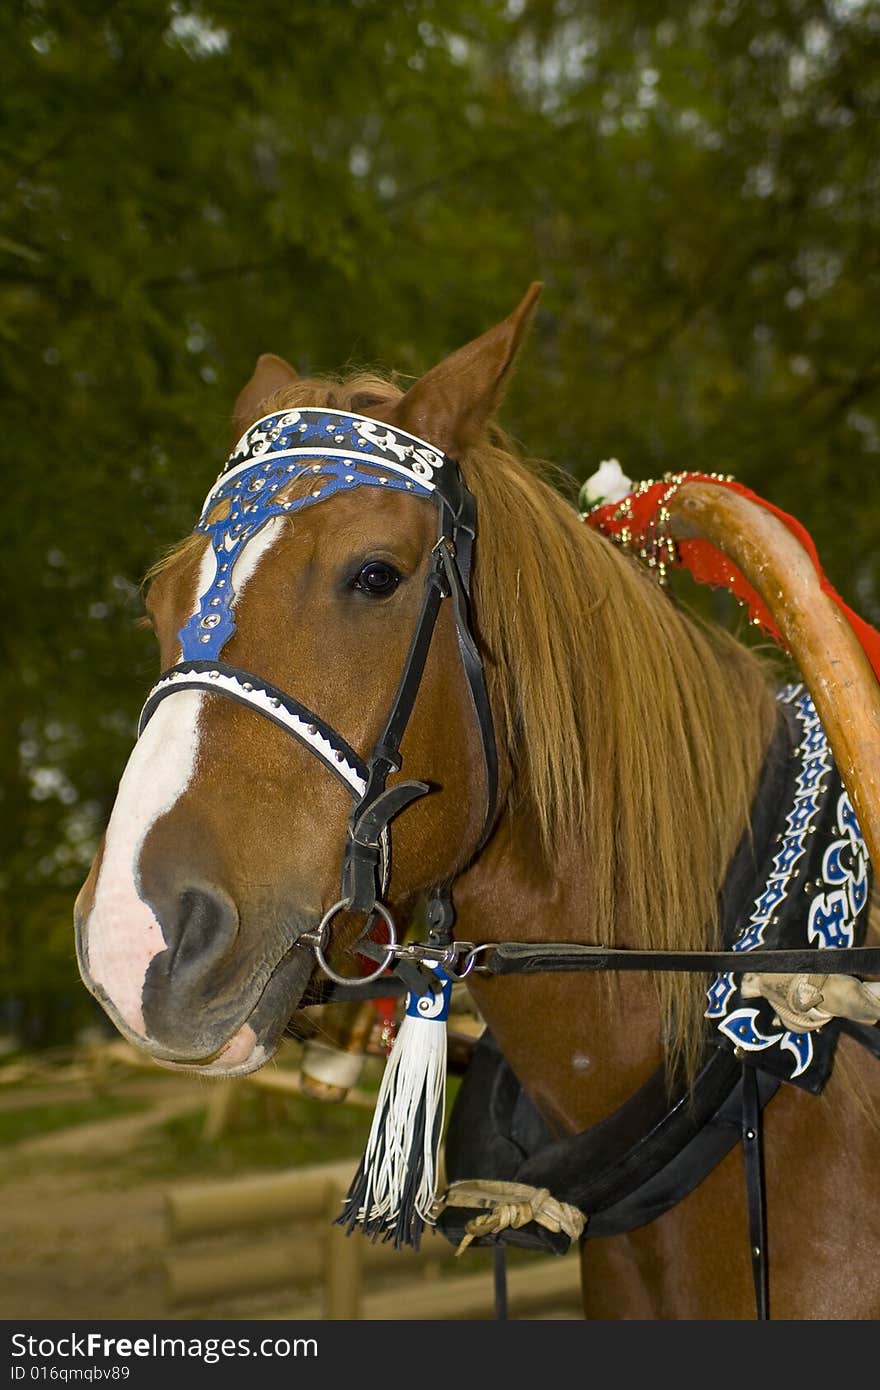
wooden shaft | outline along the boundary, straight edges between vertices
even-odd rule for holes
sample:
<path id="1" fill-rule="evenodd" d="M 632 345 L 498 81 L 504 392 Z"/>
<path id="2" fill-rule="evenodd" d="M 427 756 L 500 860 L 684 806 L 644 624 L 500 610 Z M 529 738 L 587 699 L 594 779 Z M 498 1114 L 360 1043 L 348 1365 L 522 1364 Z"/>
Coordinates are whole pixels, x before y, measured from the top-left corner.
<path id="1" fill-rule="evenodd" d="M 765 602 L 809 689 L 857 816 L 875 869 L 880 871 L 880 685 L 856 635 L 838 606 L 822 590 L 811 558 L 794 535 L 772 513 L 727 488 L 703 481 L 683 483 L 667 503 L 673 536 L 680 540 L 704 538 L 717 547 L 735 563 Z"/>

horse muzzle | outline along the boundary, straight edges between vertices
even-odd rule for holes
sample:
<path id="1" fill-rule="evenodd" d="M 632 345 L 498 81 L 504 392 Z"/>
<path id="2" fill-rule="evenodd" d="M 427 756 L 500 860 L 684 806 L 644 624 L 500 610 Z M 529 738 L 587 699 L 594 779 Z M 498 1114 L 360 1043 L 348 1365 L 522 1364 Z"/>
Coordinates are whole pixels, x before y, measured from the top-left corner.
<path id="1" fill-rule="evenodd" d="M 95 969 L 89 947 L 88 920 L 77 914 L 76 935 L 80 971 L 84 982 L 126 1040 L 162 1063 L 222 1075 L 240 1075 L 256 1069 L 274 1053 L 287 1023 L 301 1001 L 314 968 L 314 958 L 305 951 L 280 947 L 279 960 L 250 959 L 240 951 L 238 913 L 227 895 L 202 889 L 183 894 L 176 917 L 163 921 L 161 947 L 146 964 L 134 962 L 128 970 L 104 949 Z"/>

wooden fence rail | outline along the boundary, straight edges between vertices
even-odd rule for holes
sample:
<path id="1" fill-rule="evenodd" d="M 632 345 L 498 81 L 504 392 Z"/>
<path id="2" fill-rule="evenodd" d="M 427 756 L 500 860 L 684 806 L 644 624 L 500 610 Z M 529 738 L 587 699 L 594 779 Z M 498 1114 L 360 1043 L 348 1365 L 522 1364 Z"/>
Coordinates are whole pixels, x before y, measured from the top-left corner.
<path id="1" fill-rule="evenodd" d="M 285 1299 L 286 1314 L 295 1319 L 447 1320 L 492 1318 L 494 1306 L 490 1251 L 474 1249 L 456 1261 L 453 1249 L 440 1235 L 427 1231 L 420 1252 L 394 1250 L 387 1245 L 371 1243 L 357 1233 L 349 1238 L 335 1220 L 357 1160 L 349 1160 L 271 1175 L 209 1184 L 191 1184 L 174 1187 L 167 1196 L 169 1245 L 164 1262 L 168 1297 L 172 1308 L 194 1310 L 210 1303 L 273 1290 Z M 533 1257 L 508 1272 L 510 1316 L 579 1316 L 579 1269 L 576 1254 L 560 1258 Z M 230 1251 L 229 1238 L 237 1233 L 241 1240 Z"/>

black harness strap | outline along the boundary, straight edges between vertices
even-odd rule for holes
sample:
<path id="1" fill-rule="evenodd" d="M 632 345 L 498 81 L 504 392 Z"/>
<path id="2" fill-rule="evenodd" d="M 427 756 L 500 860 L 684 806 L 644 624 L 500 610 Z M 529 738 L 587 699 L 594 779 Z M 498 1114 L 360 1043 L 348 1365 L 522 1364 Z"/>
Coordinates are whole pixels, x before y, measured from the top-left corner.
<path id="1" fill-rule="evenodd" d="M 387 776 L 401 769 L 400 746 L 418 695 L 442 601 L 448 596 L 451 600 L 460 655 L 481 740 L 486 777 L 486 810 L 479 848 L 485 843 L 494 819 L 498 785 L 497 754 L 492 717 L 481 656 L 472 632 L 468 600 L 475 527 L 475 501 L 459 479 L 455 507 L 445 495 L 439 498 L 438 535 L 425 584 L 422 603 L 400 680 L 385 726 L 369 758 L 367 786 L 350 819 L 344 860 L 342 893 L 352 910 L 368 914 L 382 895 L 383 885 L 379 882 L 380 838 L 393 816 L 413 800 L 431 790 L 423 781 L 398 783 L 386 791 Z M 402 789 L 409 789 L 401 801 Z"/>
<path id="2" fill-rule="evenodd" d="M 880 947 L 806 948 L 763 950 L 758 954 L 732 951 L 650 951 L 568 943 L 505 943 L 497 945 L 481 957 L 477 969 L 493 975 L 551 972 L 600 971 L 731 972 L 743 974 L 759 968 L 762 973 L 853 974 L 880 974 Z"/>
<path id="3" fill-rule="evenodd" d="M 430 787 L 424 782 L 404 782 L 386 791 L 387 777 L 401 768 L 400 747 L 420 686 L 444 592 L 442 569 L 436 550 L 425 583 L 420 610 L 399 684 L 386 722 L 368 762 L 368 782 L 362 798 L 352 811 L 346 844 L 341 893 L 355 912 L 369 913 L 383 893 L 383 885 L 379 882 L 380 838 L 392 818 L 407 804 L 430 791 Z M 401 802 L 400 795 L 405 788 L 407 793 Z"/>
<path id="4" fill-rule="evenodd" d="M 496 1243 L 493 1249 L 493 1278 L 496 1320 L 508 1320 L 508 1297 L 507 1282 L 506 1249 L 502 1244 Z"/>
<path id="5" fill-rule="evenodd" d="M 756 1069 L 744 1063 L 742 1070 L 742 1138 L 746 1186 L 752 1275 L 755 1289 L 756 1315 L 758 1320 L 769 1320 L 769 1292 L 766 1217 L 763 1153 L 762 1116 Z"/>
<path id="6" fill-rule="evenodd" d="M 486 813 L 478 851 L 484 846 L 492 829 L 498 796 L 498 762 L 493 720 L 486 682 L 484 665 L 475 638 L 469 600 L 472 558 L 476 526 L 476 503 L 473 495 L 463 488 L 453 530 L 453 546 L 440 543 L 439 552 L 454 614 L 460 654 L 473 709 L 481 738 L 486 778 Z"/>

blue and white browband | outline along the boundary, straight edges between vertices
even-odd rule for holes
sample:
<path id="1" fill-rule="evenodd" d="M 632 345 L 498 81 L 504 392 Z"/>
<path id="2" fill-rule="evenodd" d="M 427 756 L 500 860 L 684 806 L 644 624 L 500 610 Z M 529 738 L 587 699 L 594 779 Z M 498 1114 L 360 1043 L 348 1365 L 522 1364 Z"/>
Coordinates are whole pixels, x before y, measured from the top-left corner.
<path id="1" fill-rule="evenodd" d="M 195 530 L 210 537 L 215 559 L 214 575 L 199 597 L 198 609 L 179 632 L 183 661 L 216 660 L 234 632 L 232 569 L 245 544 L 273 517 L 289 515 L 344 491 L 360 487 L 375 487 L 408 492 L 425 497 L 454 493 L 458 479 L 455 465 L 426 441 L 399 429 L 356 414 L 319 408 L 286 410 L 261 418 L 244 434 L 208 494 Z M 305 490 L 293 486 L 305 479 L 312 484 Z"/>

